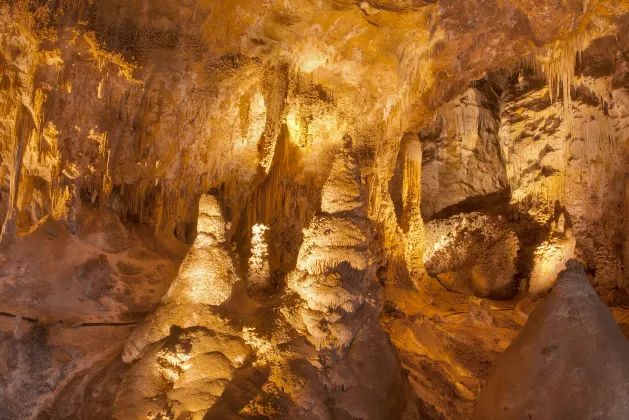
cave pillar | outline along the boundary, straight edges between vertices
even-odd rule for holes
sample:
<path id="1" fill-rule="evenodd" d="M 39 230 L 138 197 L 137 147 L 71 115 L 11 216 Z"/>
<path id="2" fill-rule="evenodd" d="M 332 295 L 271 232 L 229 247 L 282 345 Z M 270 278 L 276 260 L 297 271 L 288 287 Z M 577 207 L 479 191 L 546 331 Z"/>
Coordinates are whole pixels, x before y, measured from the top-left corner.
<path id="1" fill-rule="evenodd" d="M 406 236 L 406 246 L 405 255 L 408 268 L 412 276 L 415 280 L 422 279 L 425 275 L 425 270 L 423 261 L 425 240 L 424 231 L 424 223 L 421 214 L 421 176 L 422 154 L 421 143 L 417 135 L 408 133 L 402 138 L 401 150 L 403 158 L 402 177 L 402 215 L 401 220 L 402 228 Z"/>

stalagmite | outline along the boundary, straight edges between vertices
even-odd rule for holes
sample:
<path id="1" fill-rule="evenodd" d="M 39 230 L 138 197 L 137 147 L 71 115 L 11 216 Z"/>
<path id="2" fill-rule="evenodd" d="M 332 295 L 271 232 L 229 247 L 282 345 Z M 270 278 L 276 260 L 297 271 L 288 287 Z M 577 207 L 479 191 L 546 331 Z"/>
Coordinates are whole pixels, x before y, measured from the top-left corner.
<path id="1" fill-rule="evenodd" d="M 114 405 L 114 419 L 149 418 L 181 418 L 202 419 L 208 411 L 218 400 L 238 368 L 242 366 L 250 353 L 242 337 L 242 332 L 231 327 L 226 319 L 221 318 L 214 308 L 231 297 L 233 285 L 238 281 L 229 253 L 225 248 L 225 224 L 220 205 L 214 196 L 202 195 L 199 205 L 198 236 L 182 264 L 177 277 L 173 282 L 157 311 L 136 328 L 126 344 L 123 355 L 125 362 L 133 364 L 124 377 Z"/>
<path id="2" fill-rule="evenodd" d="M 247 286 L 248 290 L 253 294 L 262 292 L 270 286 L 270 270 L 268 260 L 268 246 L 265 237 L 268 227 L 262 224 L 257 224 L 252 227 L 251 254 L 248 263 Z"/>
<path id="3" fill-rule="evenodd" d="M 360 173 L 356 157 L 351 151 L 351 139 L 346 138 L 341 154 L 337 156 L 332 164 L 330 173 L 322 191 L 321 202 L 321 212 L 328 213 L 353 212 L 362 216 L 365 211 L 365 202 L 364 189 L 361 185 Z"/>
<path id="4" fill-rule="evenodd" d="M 553 287 L 553 283 L 568 261 L 573 258 L 576 244 L 576 240 L 571 228 L 565 226 L 565 215 L 562 211 L 557 217 L 557 222 L 553 221 L 553 226 L 548 239 L 538 246 L 533 256 L 533 267 L 528 286 L 528 293 L 533 297 L 537 298 L 544 295 Z"/>
<path id="5" fill-rule="evenodd" d="M 318 348 L 329 348 L 341 351 L 351 342 L 360 328 L 365 312 L 374 311 L 378 304 L 378 292 L 373 270 L 374 258 L 369 249 L 372 233 L 371 224 L 364 218 L 364 192 L 357 160 L 351 149 L 351 143 L 347 143 L 336 157 L 322 193 L 321 213 L 316 214 L 308 229 L 304 230 L 304 239 L 297 262 L 297 271 L 289 275 L 288 286 L 303 299 L 303 305 L 299 310 L 303 322 L 313 344 Z"/>
<path id="6" fill-rule="evenodd" d="M 218 201 L 215 196 L 203 195 L 200 201 L 199 208 L 198 235 L 192 247 L 182 263 L 177 277 L 173 282 L 162 302 L 160 308 L 137 328 L 125 346 L 124 358 L 127 363 L 138 358 L 144 347 L 170 335 L 172 325 L 184 328 L 196 326 L 205 326 L 209 328 L 223 325 L 223 321 L 213 313 L 212 307 L 222 304 L 231 295 L 233 286 L 238 280 L 231 258 L 225 247 L 225 224 Z"/>
<path id="7" fill-rule="evenodd" d="M 581 264 L 572 259 L 560 274 L 551 292 L 533 312 L 518 336 L 497 360 L 476 404 L 472 419 L 518 419 L 523 418 L 558 419 L 562 418 L 579 419 L 603 418 L 615 420 L 626 419 L 629 403 L 629 343 L 622 333 L 609 310 L 599 299 L 590 285 Z"/>
<path id="8" fill-rule="evenodd" d="M 374 230 L 364 214 L 364 186 L 360 177 L 359 164 L 349 141 L 337 155 L 322 193 L 322 212 L 316 214 L 308 229 L 304 230 L 304 241 L 300 251 L 296 270 L 288 276 L 287 284 L 290 292 L 296 295 L 297 300 L 281 309 L 287 321 L 314 346 L 320 355 L 313 372 L 301 371 L 303 385 L 291 393 L 291 399 L 296 406 L 289 409 L 294 418 L 328 419 L 340 414 L 354 418 L 376 419 L 381 414 L 385 418 L 400 409 L 393 401 L 387 401 L 387 392 L 400 392 L 401 377 L 391 364 L 392 355 L 376 320 L 382 296 L 375 274 L 375 257 L 369 249 Z M 354 372 L 358 363 L 377 363 L 381 366 L 358 376 L 370 382 L 377 377 L 380 383 L 364 387 L 359 383 L 351 387 L 352 391 L 344 393 L 344 387 L 353 382 L 348 372 Z M 333 401 L 328 408 L 320 403 L 326 396 Z M 302 354 L 303 360 L 295 363 L 306 363 L 308 351 Z M 279 375 L 289 375 L 283 369 Z"/>

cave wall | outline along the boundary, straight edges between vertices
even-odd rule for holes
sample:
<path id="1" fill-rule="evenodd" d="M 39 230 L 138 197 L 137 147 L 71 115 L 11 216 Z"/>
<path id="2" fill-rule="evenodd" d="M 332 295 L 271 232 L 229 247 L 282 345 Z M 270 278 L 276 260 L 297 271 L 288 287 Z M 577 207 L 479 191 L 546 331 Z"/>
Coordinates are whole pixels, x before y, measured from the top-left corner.
<path id="1" fill-rule="evenodd" d="M 22 214 L 28 206 L 42 209 L 17 218 L 23 231 L 47 213 L 73 226 L 83 203 L 110 209 L 126 218 L 155 226 L 156 232 L 193 231 L 197 198 L 212 187 L 222 189 L 235 225 L 239 223 L 246 243 L 253 224 L 270 220 L 247 195 L 272 187 L 262 186 L 273 165 L 278 139 L 284 123 L 295 150 L 290 158 L 299 167 L 291 177 L 305 176 L 303 183 L 320 187 L 327 174 L 324 162 L 332 157 L 346 134 L 365 152 L 365 175 L 374 187 L 373 212 L 390 242 L 400 241 L 393 227 L 385 227 L 391 217 L 385 187 L 393 173 L 399 140 L 405 131 L 425 124 L 435 108 L 465 89 L 465 84 L 486 70 L 503 66 L 531 51 L 529 40 L 559 48 L 612 31 L 624 2 L 600 3 L 585 8 L 576 1 L 548 8 L 516 7 L 508 2 L 492 8 L 487 1 L 474 1 L 461 8 L 449 2 L 365 2 L 360 5 L 339 1 L 299 5 L 270 2 L 261 8 L 246 2 L 196 2 L 190 5 L 161 1 L 147 7 L 141 2 L 44 2 L 38 5 L 16 0 L 3 6 L 3 53 L 6 114 L 4 143 L 13 145 L 19 98 L 32 113 L 35 129 L 25 154 L 23 175 L 25 187 L 19 202 Z M 484 146 L 474 148 L 475 134 L 460 149 L 462 156 L 475 149 L 477 156 L 464 158 L 459 179 L 471 170 L 495 173 L 481 182 L 447 194 L 452 199 L 430 205 L 433 213 L 461 198 L 498 191 L 505 182 L 493 152 Z M 484 115 L 496 92 L 479 94 L 475 86 L 443 117 L 442 137 L 466 132 L 475 117 L 492 124 Z M 317 206 L 317 193 L 305 193 L 306 204 L 293 211 L 306 216 L 296 227 L 277 226 L 298 233 Z M 479 131 L 481 143 L 495 142 L 492 126 Z M 489 42 L 475 34 L 479 27 L 496 36 Z M 3 161 L 5 177 L 10 177 L 10 147 Z M 443 173 L 438 185 L 452 184 Z"/>

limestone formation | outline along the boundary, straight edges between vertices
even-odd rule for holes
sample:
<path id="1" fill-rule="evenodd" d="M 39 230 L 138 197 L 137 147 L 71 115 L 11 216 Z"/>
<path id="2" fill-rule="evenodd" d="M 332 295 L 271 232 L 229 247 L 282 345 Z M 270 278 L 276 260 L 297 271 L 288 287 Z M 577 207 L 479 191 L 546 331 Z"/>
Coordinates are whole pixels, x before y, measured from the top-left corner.
<path id="1" fill-rule="evenodd" d="M 297 270 L 290 274 L 287 282 L 289 289 L 297 294 L 302 301 L 297 310 L 301 319 L 296 328 L 307 332 L 310 341 L 318 348 L 329 348 L 341 351 L 350 344 L 360 329 L 366 313 L 375 313 L 379 300 L 374 270 L 374 257 L 370 250 L 372 231 L 369 221 L 364 217 L 364 191 L 356 158 L 349 145 L 344 147 L 335 159 L 331 172 L 322 192 L 322 212 L 316 214 L 308 229 L 304 231 L 304 239 L 297 262 Z"/>
<path id="2" fill-rule="evenodd" d="M 482 297 L 509 297 L 515 294 L 519 286 L 515 277 L 517 256 L 519 249 L 519 239 L 504 221 L 480 213 L 461 214 L 447 219 L 430 221 L 426 226 L 426 251 L 424 257 L 426 269 L 433 275 L 449 290 L 461 293 L 472 294 Z"/>
<path id="3" fill-rule="evenodd" d="M 406 235 L 406 261 L 412 276 L 419 279 L 425 275 L 424 263 L 423 259 L 425 250 L 424 223 L 421 212 L 421 188 L 422 158 L 422 146 L 418 139 L 414 136 L 408 134 L 403 137 L 401 145 L 401 152 L 403 161 L 402 176 L 402 210 L 401 225 Z"/>
<path id="4" fill-rule="evenodd" d="M 200 198 L 197 238 L 182 263 L 178 274 L 156 312 L 135 329 L 125 346 L 123 356 L 124 362 L 133 363 L 125 375 L 115 398 L 113 416 L 117 419 L 140 418 L 182 418 L 203 419 L 205 415 L 216 403 L 233 377 L 236 369 L 242 367 L 249 354 L 249 350 L 242 338 L 242 334 L 228 325 L 228 321 L 220 317 L 214 309 L 231 296 L 234 284 L 238 281 L 229 253 L 224 247 L 226 232 L 220 205 L 215 196 L 205 195 Z"/>
<path id="5" fill-rule="evenodd" d="M 554 235 L 538 247 L 534 254 L 533 269 L 529 282 L 528 291 L 532 296 L 537 297 L 549 291 L 553 285 L 553 281 L 562 270 L 561 269 L 570 259 L 574 257 L 574 252 L 576 241 L 573 236 L 567 237 L 558 236 Z"/>
<path id="6" fill-rule="evenodd" d="M 254 294 L 259 294 L 270 288 L 270 271 L 268 259 L 268 246 L 265 233 L 268 231 L 268 227 L 262 224 L 257 224 L 252 227 L 253 234 L 251 242 L 251 256 L 248 261 L 247 288 Z"/>
<path id="7" fill-rule="evenodd" d="M 224 322 L 213 313 L 212 307 L 219 305 L 230 297 L 234 285 L 238 280 L 230 255 L 225 246 L 225 224 L 219 204 L 215 196 L 203 195 L 199 204 L 198 236 L 181 265 L 177 276 L 173 281 L 158 310 L 136 328 L 126 345 L 123 358 L 127 362 L 131 362 L 139 357 L 144 348 L 170 335 L 173 325 L 180 328 L 201 327 L 212 329 L 223 326 Z"/>
<path id="8" fill-rule="evenodd" d="M 506 79 L 501 73 L 489 75 L 486 79 L 477 82 L 459 97 L 447 104 L 440 112 L 436 119 L 425 127 L 421 132 L 424 161 L 422 171 L 422 211 L 425 218 L 429 218 L 447 208 L 462 202 L 477 200 L 485 201 L 503 192 L 507 184 L 507 176 L 505 168 L 501 160 L 499 131 L 500 127 L 500 87 Z"/>
<path id="9" fill-rule="evenodd" d="M 115 395 L 112 418 L 117 419 L 142 418 L 180 418 L 203 419 L 207 412 L 215 405 L 234 376 L 236 370 L 242 366 L 249 354 L 249 350 L 239 335 L 234 331 L 217 323 L 213 326 L 195 327 L 181 330 L 175 326 L 168 337 L 147 347 L 141 358 L 132 365 L 126 373 Z"/>
<path id="10" fill-rule="evenodd" d="M 320 361 L 315 364 L 301 348 L 302 363 L 312 364 L 313 373 L 302 372 L 304 384 L 291 397 L 296 407 L 289 409 L 299 418 L 327 419 L 339 415 L 369 419 L 387 417 L 404 409 L 403 405 L 393 400 L 386 401 L 390 392 L 400 392 L 401 380 L 392 362 L 394 357 L 377 322 L 377 316 L 381 302 L 381 293 L 374 270 L 376 261 L 371 249 L 374 229 L 364 215 L 364 187 L 360 175 L 359 164 L 349 142 L 337 154 L 328 179 L 322 191 L 322 212 L 316 213 L 308 229 L 304 230 L 304 242 L 299 254 L 296 270 L 288 275 L 287 286 L 297 299 L 282 309 L 288 322 L 299 333 L 303 335 L 320 355 Z M 374 367 L 363 372 L 356 371 L 358 364 L 373 363 Z M 320 404 L 328 397 L 335 401 L 327 407 Z M 312 417 L 306 416 L 304 411 L 312 411 Z M 373 382 L 378 377 L 380 384 Z"/>
<path id="11" fill-rule="evenodd" d="M 0 419 L 243 419 L 468 419 L 495 360 L 566 290 L 556 279 L 570 257 L 582 262 L 589 283 L 626 335 L 629 325 L 629 0 L 264 0 L 4 0 L 0 6 Z M 564 390 L 566 401 L 590 405 L 590 418 L 606 416 L 589 381 Z M 523 375 L 554 367 L 563 350 L 547 342 Z M 591 359 L 566 358 L 564 372 L 589 374 Z M 601 317 L 600 306 L 581 322 L 585 327 Z M 529 403 L 543 403 L 556 394 L 539 392 Z M 523 383 L 509 375 L 507 390 L 520 390 Z M 592 357 L 607 358 L 610 349 L 591 348 Z M 536 390 L 557 385 L 549 374 Z M 524 414 L 502 408 L 499 416 Z"/>
<path id="12" fill-rule="evenodd" d="M 629 404 L 629 343 L 622 333 L 610 312 L 597 296 L 588 281 L 582 265 L 572 259 L 560 274 L 550 294 L 534 311 L 518 336 L 497 360 L 476 404 L 472 419 L 518 419 L 523 417 L 536 418 L 560 418 L 583 419 L 595 418 L 622 419 L 626 417 Z"/>

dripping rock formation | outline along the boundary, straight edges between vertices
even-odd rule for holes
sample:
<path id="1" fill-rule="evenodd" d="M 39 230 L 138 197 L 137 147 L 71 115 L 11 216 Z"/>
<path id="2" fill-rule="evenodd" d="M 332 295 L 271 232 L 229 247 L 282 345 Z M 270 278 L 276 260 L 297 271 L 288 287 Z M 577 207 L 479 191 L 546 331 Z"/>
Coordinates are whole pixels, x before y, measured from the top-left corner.
<path id="1" fill-rule="evenodd" d="M 0 6 L 0 420 L 269 419 L 333 420 L 522 418 L 629 419 L 625 371 L 629 323 L 629 0 L 318 0 L 6 0 Z"/>

